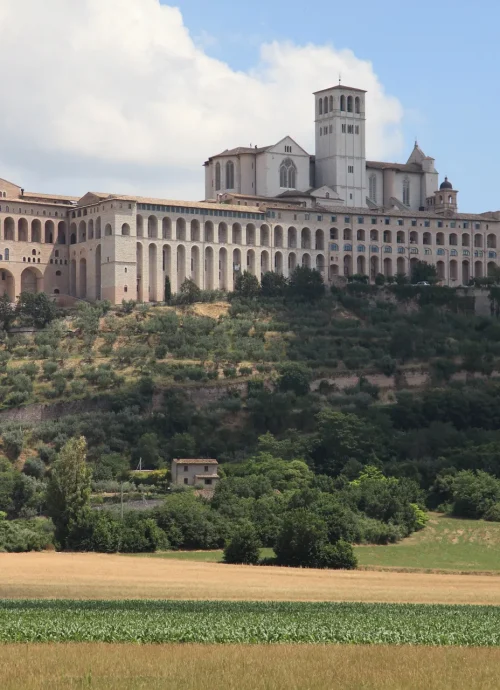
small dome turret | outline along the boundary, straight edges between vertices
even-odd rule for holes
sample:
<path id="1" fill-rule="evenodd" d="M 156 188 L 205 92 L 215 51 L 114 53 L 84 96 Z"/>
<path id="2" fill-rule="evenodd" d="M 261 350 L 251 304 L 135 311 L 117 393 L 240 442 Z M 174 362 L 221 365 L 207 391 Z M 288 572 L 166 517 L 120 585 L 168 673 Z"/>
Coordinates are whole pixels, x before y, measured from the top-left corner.
<path id="1" fill-rule="evenodd" d="M 449 181 L 447 177 L 446 176 L 444 182 L 442 182 L 440 186 L 440 190 L 451 189 L 453 189 L 453 185 Z"/>

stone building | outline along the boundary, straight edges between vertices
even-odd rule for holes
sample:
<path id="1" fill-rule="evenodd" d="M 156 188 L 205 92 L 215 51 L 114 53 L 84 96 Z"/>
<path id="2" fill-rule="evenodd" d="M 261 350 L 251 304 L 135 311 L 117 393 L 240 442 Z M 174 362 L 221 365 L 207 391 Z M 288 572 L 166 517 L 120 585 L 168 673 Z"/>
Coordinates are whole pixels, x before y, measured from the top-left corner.
<path id="1" fill-rule="evenodd" d="M 176 485 L 200 487 L 214 489 L 220 478 L 218 475 L 218 462 L 214 459 L 173 459 L 171 467 L 171 483 Z"/>
<path id="2" fill-rule="evenodd" d="M 259 277 L 268 270 L 288 276 L 298 264 L 318 269 L 326 282 L 357 273 L 367 274 L 373 282 L 378 272 L 388 276 L 411 272 L 412 263 L 422 259 L 435 265 L 441 280 L 452 287 L 468 283 L 472 277 L 483 277 L 497 267 L 497 248 L 500 242 L 500 211 L 476 214 L 458 213 L 458 193 L 447 178 L 439 186 L 434 161 L 416 144 L 406 164 L 365 160 L 365 91 L 340 85 L 314 94 L 316 153 L 312 157 L 289 136 L 272 146 L 228 149 L 205 162 L 205 201 L 183 201 L 91 192 L 79 197 L 31 193 L 10 182 L 0 179 L 0 293 L 14 298 L 23 291 L 44 291 L 61 299 L 110 300 L 114 305 L 127 298 L 147 302 L 163 301 L 167 275 L 174 294 L 186 278 L 192 278 L 200 288 L 232 290 L 235 278 L 245 269 Z"/>

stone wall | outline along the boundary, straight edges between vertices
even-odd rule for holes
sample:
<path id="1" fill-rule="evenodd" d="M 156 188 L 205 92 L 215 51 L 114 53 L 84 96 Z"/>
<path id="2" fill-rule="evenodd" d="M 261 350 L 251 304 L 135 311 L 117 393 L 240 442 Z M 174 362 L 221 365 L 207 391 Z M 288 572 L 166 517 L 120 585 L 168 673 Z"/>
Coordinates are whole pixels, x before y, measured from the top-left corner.
<path id="1" fill-rule="evenodd" d="M 64 416 L 76 415 L 99 410 L 108 410 L 110 407 L 109 400 L 102 399 L 88 399 L 55 403 L 51 404 L 36 404 L 0 411 L 0 423 L 11 422 L 18 422 L 24 424 L 36 424 L 46 421 L 54 420 Z"/>

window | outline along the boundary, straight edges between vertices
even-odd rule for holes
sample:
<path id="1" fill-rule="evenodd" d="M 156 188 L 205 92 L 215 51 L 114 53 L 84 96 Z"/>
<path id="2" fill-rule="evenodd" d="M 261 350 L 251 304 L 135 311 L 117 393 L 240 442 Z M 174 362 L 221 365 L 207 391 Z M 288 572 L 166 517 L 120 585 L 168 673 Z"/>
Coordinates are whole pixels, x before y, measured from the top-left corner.
<path id="1" fill-rule="evenodd" d="M 333 128 L 331 124 L 329 127 L 329 133 L 331 134 L 333 132 Z"/>
<path id="2" fill-rule="evenodd" d="M 427 220 L 424 222 L 424 226 L 426 227 L 430 227 L 430 222 L 431 221 Z"/>
<path id="3" fill-rule="evenodd" d="M 322 115 L 323 113 L 323 101 L 321 97 L 319 100 L 319 115 Z"/>
<path id="4" fill-rule="evenodd" d="M 287 153 L 291 153 L 292 151 L 292 147 L 289 145 L 285 145 L 285 152 Z"/>
<path id="5" fill-rule="evenodd" d="M 60 270 L 56 271 L 56 276 L 61 276 L 62 274 Z"/>
<path id="6" fill-rule="evenodd" d="M 359 125 L 356 125 L 355 128 L 355 134 L 358 135 L 359 135 Z"/>
<path id="7" fill-rule="evenodd" d="M 346 133 L 346 124 L 342 124 L 342 133 Z"/>
<path id="8" fill-rule="evenodd" d="M 188 478 L 184 478 L 184 484 L 187 485 L 188 485 Z"/>
<path id="9" fill-rule="evenodd" d="M 124 286 L 124 292 L 127 293 L 128 291 L 128 286 Z"/>
<path id="10" fill-rule="evenodd" d="M 404 224 L 404 223 L 403 219 L 398 219 L 397 224 L 398 222 L 398 226 L 403 226 Z M 415 224 L 416 226 L 416 221 Z"/>
<path id="11" fill-rule="evenodd" d="M 330 246 L 330 251 L 339 251 L 339 247 L 338 244 L 334 243 L 331 243 Z"/>
<path id="12" fill-rule="evenodd" d="M 346 216 L 344 219 L 345 224 L 346 223 L 350 223 L 350 217 Z"/>
<path id="13" fill-rule="evenodd" d="M 323 220 L 322 215 L 318 215 L 317 218 L 318 221 L 322 221 Z"/>
<path id="14" fill-rule="evenodd" d="M 323 128 L 321 127 L 320 126 L 319 133 L 321 137 L 323 133 Z"/>
<path id="15" fill-rule="evenodd" d="M 335 222 L 334 223 L 337 221 L 337 217 L 335 216 L 331 216 L 331 222 Z"/>
<path id="16" fill-rule="evenodd" d="M 389 225 L 390 223 L 390 218 L 385 218 L 384 221 L 385 225 Z"/>
<path id="17" fill-rule="evenodd" d="M 341 111 L 345 111 L 346 109 L 346 102 L 345 97 L 343 94 L 340 98 L 340 109 Z"/>
<path id="18" fill-rule="evenodd" d="M 353 112 L 353 98 L 352 96 L 348 96 L 347 99 L 347 112 Z"/>
<path id="19" fill-rule="evenodd" d="M 348 125 L 348 133 L 353 134 L 354 132 L 354 126 L 352 125 Z"/>
<path id="20" fill-rule="evenodd" d="M 372 216 L 371 220 L 371 224 L 374 225 L 378 224 L 377 223 L 377 218 L 373 218 Z"/>
<path id="21" fill-rule="evenodd" d="M 408 177 L 406 177 L 403 181 L 403 203 L 407 206 L 411 205 L 410 204 L 410 182 Z"/>
<path id="22" fill-rule="evenodd" d="M 411 222 L 411 226 L 414 227 L 418 226 L 417 225 L 417 222 L 414 218 Z"/>
<path id="23" fill-rule="evenodd" d="M 188 470 L 188 466 L 184 465 L 184 472 L 187 472 Z"/>
<path id="24" fill-rule="evenodd" d="M 469 227 L 469 221 L 468 223 L 467 221 L 463 223 L 463 228 L 466 229 Z"/>
<path id="25" fill-rule="evenodd" d="M 377 175 L 373 174 L 369 176 L 369 197 L 372 201 L 376 203 L 377 201 L 377 183 L 376 176 Z"/>
<path id="26" fill-rule="evenodd" d="M 234 165 L 233 161 L 228 161 L 226 164 L 226 188 L 229 189 L 233 189 L 234 187 Z"/>
<path id="27" fill-rule="evenodd" d="M 348 173 L 354 173 L 354 166 L 350 165 L 348 167 Z"/>
<path id="28" fill-rule="evenodd" d="M 288 189 L 296 189 L 296 174 L 297 170 L 295 164 L 289 157 L 283 160 L 280 166 L 280 187 Z"/>
<path id="29" fill-rule="evenodd" d="M 205 485 L 211 485 L 212 483 L 212 479 L 205 479 Z"/>
<path id="30" fill-rule="evenodd" d="M 480 230 L 480 223 L 476 223 L 475 225 L 475 229 L 478 230 Z"/>
<path id="31" fill-rule="evenodd" d="M 5 260 L 7 261 L 9 260 L 10 252 L 10 251 L 7 247 L 5 250 Z"/>
<path id="32" fill-rule="evenodd" d="M 208 472 L 208 466 L 204 466 L 204 472 Z"/>
<path id="33" fill-rule="evenodd" d="M 217 191 L 221 189 L 221 167 L 219 162 L 216 163 L 215 172 L 215 188 Z"/>
<path id="34" fill-rule="evenodd" d="M 437 228 L 442 228 L 443 226 L 443 221 L 438 221 L 437 226 L 439 227 Z"/>

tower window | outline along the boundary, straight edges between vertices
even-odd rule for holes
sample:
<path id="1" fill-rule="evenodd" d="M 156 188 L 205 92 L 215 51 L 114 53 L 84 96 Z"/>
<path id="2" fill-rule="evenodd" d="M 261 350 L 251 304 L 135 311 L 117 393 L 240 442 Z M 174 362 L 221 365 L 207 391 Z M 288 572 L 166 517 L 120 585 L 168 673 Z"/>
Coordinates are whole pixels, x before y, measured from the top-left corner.
<path id="1" fill-rule="evenodd" d="M 332 125 L 330 125 L 329 128 L 329 133 L 331 134 L 333 130 Z"/>
<path id="2" fill-rule="evenodd" d="M 348 125 L 348 133 L 353 134 L 354 132 L 354 126 L 352 125 Z"/>
<path id="3" fill-rule="evenodd" d="M 221 189 L 221 167 L 219 162 L 216 163 L 215 172 L 215 188 L 217 191 Z"/>
<path id="4" fill-rule="evenodd" d="M 359 135 L 359 125 L 356 125 L 355 128 L 355 134 Z"/>
<path id="5" fill-rule="evenodd" d="M 229 189 L 233 189 L 234 187 L 234 165 L 233 161 L 228 161 L 226 164 L 226 188 Z"/>
<path id="6" fill-rule="evenodd" d="M 369 178 L 369 197 L 373 202 L 377 203 L 377 179 L 375 174 L 373 173 Z"/>
<path id="7" fill-rule="evenodd" d="M 410 204 L 410 182 L 408 178 L 406 177 L 403 181 L 403 203 L 407 206 L 411 205 Z"/>
<path id="8" fill-rule="evenodd" d="M 361 98 L 357 97 L 355 99 L 355 112 L 356 114 L 360 114 L 360 99 Z"/>
<path id="9" fill-rule="evenodd" d="M 343 94 L 340 98 L 340 109 L 341 111 L 345 111 L 346 109 L 346 100 L 344 95 Z"/>
<path id="10" fill-rule="evenodd" d="M 296 167 L 294 163 L 289 157 L 283 160 L 280 166 L 280 187 L 287 189 L 296 189 L 296 175 L 297 171 Z"/>
<path id="11" fill-rule="evenodd" d="M 354 173 L 354 166 L 350 165 L 348 167 L 348 173 Z"/>
<path id="12" fill-rule="evenodd" d="M 323 113 L 323 101 L 321 97 L 319 100 L 319 115 L 322 115 Z"/>
<path id="13" fill-rule="evenodd" d="M 353 98 L 352 96 L 348 96 L 347 101 L 347 112 L 353 113 Z"/>
<path id="14" fill-rule="evenodd" d="M 346 133 L 346 124 L 342 124 L 342 133 Z"/>

